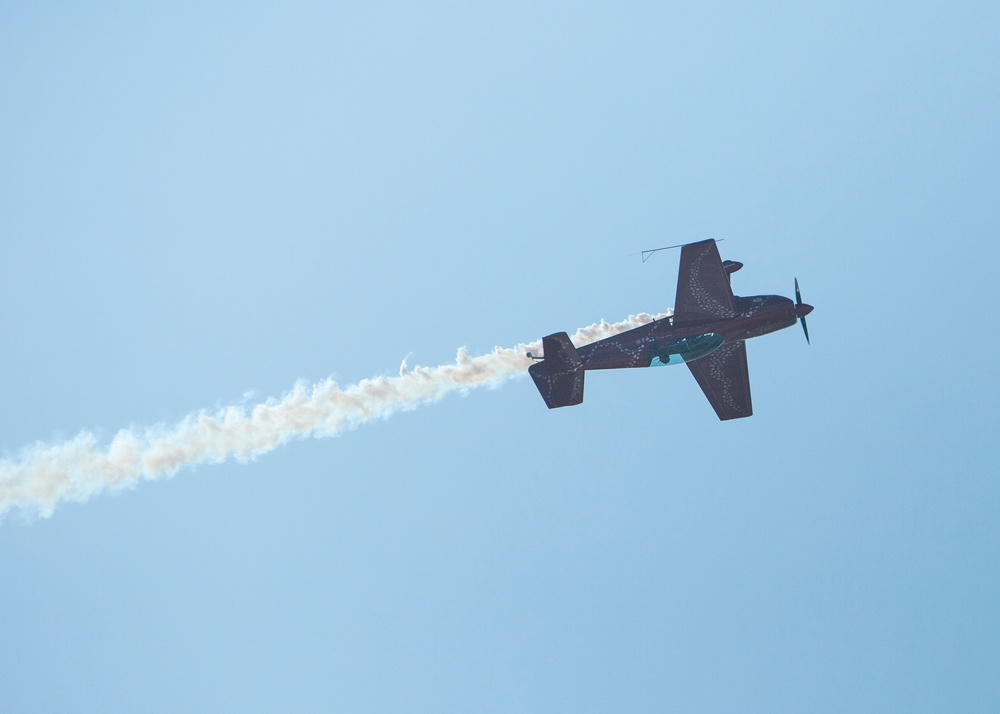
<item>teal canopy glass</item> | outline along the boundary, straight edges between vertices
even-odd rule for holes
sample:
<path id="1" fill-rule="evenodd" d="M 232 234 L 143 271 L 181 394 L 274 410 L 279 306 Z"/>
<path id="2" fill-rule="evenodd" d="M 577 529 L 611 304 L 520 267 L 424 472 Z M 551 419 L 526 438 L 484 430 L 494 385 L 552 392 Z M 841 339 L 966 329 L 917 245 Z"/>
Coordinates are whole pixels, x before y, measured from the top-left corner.
<path id="1" fill-rule="evenodd" d="M 693 336 L 656 345 L 652 349 L 652 360 L 650 366 L 667 366 L 681 364 L 701 358 L 717 349 L 724 343 L 724 339 L 716 333 L 705 333 L 705 334 Z"/>

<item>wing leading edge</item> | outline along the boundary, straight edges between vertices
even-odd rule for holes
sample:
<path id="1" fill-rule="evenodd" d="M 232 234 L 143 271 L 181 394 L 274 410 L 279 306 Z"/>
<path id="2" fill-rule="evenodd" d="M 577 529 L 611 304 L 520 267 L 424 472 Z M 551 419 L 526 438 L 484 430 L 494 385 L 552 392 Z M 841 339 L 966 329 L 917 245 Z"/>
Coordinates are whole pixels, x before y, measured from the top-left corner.
<path id="1" fill-rule="evenodd" d="M 707 356 L 687 363 L 691 372 L 721 420 L 727 420 L 752 416 L 752 406 L 745 340 L 725 344 Z"/>

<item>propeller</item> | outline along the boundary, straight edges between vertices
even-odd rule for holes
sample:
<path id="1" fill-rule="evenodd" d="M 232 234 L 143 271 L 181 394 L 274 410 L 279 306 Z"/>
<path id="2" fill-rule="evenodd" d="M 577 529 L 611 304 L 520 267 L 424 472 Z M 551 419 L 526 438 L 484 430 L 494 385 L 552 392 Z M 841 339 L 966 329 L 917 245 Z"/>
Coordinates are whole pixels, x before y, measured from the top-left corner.
<path id="1" fill-rule="evenodd" d="M 801 324 L 808 344 L 810 344 L 808 329 L 805 317 L 813 310 L 813 306 L 803 303 L 797 279 L 795 277 L 795 294 L 796 298 L 795 313 L 799 319 Z"/>

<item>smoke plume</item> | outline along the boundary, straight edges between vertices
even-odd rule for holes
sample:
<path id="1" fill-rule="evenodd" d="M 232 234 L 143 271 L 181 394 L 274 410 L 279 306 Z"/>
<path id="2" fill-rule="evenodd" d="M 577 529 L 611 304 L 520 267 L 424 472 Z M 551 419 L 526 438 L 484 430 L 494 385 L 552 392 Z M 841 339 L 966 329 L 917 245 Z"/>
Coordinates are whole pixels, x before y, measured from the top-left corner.
<path id="1" fill-rule="evenodd" d="M 142 431 L 120 430 L 106 447 L 99 444 L 95 435 L 85 431 L 65 443 L 47 445 L 40 443 L 25 449 L 15 458 L 0 460 L 0 519 L 14 507 L 49 518 L 60 501 L 82 502 L 103 491 L 134 487 L 139 481 L 169 478 L 181 468 L 206 463 L 218 463 L 234 458 L 245 463 L 295 438 L 335 436 L 344 430 L 437 400 L 454 391 L 467 392 L 478 387 L 495 387 L 515 377 L 526 375 L 530 362 L 525 353 L 540 350 L 540 341 L 508 348 L 495 347 L 489 354 L 472 357 L 465 348 L 459 349 L 455 363 L 432 367 L 408 367 L 404 359 L 398 376 L 366 379 L 343 388 L 329 378 L 310 386 L 300 382 L 280 400 L 270 399 L 253 407 L 231 406 L 211 414 L 203 411 L 189 415 L 172 427 L 160 426 Z M 630 329 L 660 317 L 642 313 L 617 323 L 600 322 L 578 330 L 571 340 L 578 346 Z"/>

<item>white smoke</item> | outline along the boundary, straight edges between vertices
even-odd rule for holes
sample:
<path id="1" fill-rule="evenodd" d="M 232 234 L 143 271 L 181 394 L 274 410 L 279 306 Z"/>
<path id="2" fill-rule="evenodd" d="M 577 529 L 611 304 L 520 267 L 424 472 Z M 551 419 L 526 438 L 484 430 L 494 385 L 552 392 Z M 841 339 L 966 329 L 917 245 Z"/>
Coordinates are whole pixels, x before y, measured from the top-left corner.
<path id="1" fill-rule="evenodd" d="M 211 414 L 204 411 L 189 415 L 172 427 L 161 426 L 143 431 L 120 430 L 106 447 L 102 447 L 92 433 L 83 432 L 67 442 L 52 445 L 38 444 L 24 449 L 16 459 L 0 459 L 0 519 L 14 507 L 49 518 L 60 501 L 82 502 L 103 491 L 134 487 L 141 479 L 154 480 L 170 477 L 184 467 L 235 459 L 246 462 L 294 438 L 334 436 L 344 430 L 440 399 L 451 391 L 467 392 L 477 387 L 496 387 L 506 381 L 527 374 L 527 351 L 540 351 L 540 341 L 509 348 L 496 347 L 490 354 L 472 357 L 465 348 L 459 349 L 455 363 L 433 367 L 409 367 L 404 359 L 398 376 L 373 378 L 342 388 L 329 378 L 310 387 L 300 382 L 280 400 L 270 399 L 249 409 L 233 405 Z M 579 329 L 571 338 L 577 347 L 641 325 L 661 316 L 641 313 L 614 324 L 603 322 Z"/>

